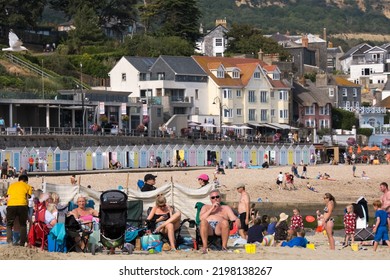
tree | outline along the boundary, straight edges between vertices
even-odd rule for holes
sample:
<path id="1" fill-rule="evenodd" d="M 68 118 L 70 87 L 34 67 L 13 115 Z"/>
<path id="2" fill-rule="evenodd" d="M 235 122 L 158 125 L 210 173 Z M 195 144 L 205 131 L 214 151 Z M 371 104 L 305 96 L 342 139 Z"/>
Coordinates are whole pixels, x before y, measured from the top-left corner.
<path id="1" fill-rule="evenodd" d="M 275 41 L 269 38 L 264 37 L 261 31 L 247 24 L 240 25 L 234 23 L 231 28 L 227 33 L 228 41 L 228 45 L 226 50 L 226 54 L 252 54 L 256 56 L 260 49 L 265 53 L 279 53 L 281 60 L 285 60 L 288 56 L 288 53 Z"/>
<path id="2" fill-rule="evenodd" d="M 357 126 L 358 121 L 354 113 L 349 111 L 344 110 L 339 108 L 333 108 L 332 111 L 332 126 L 334 129 L 338 129 L 351 130 L 353 125 Z"/>
<path id="3" fill-rule="evenodd" d="M 194 43 L 200 36 L 198 28 L 199 26 L 200 11 L 195 0 L 152 0 L 150 1 L 144 1 L 144 5 L 140 7 L 141 17 L 147 29 L 153 29 L 148 31 L 162 36 L 173 36 L 182 38 L 190 42 Z M 155 23 L 152 26 L 151 22 Z"/>
<path id="4" fill-rule="evenodd" d="M 98 18 L 99 25 L 104 26 L 108 24 L 114 29 L 121 31 L 127 29 L 127 27 L 132 25 L 135 21 L 137 17 L 137 10 L 136 8 L 137 0 L 101 0 L 97 1 L 93 0 L 80 0 L 76 1 L 66 0 L 48 0 L 53 9 L 64 12 L 67 17 L 71 18 L 79 11 L 82 6 L 87 6 L 93 9 L 94 13 Z"/>
<path id="5" fill-rule="evenodd" d="M 74 21 L 75 29 L 70 31 L 68 39 L 69 51 L 79 53 L 81 52 L 81 47 L 84 46 L 103 43 L 104 35 L 99 25 L 98 18 L 91 7 L 87 6 L 83 6 L 75 15 Z"/>
<path id="6" fill-rule="evenodd" d="M 173 36 L 165 37 L 155 37 L 143 34 L 145 35 L 136 35 L 132 38 L 128 37 L 125 39 L 124 46 L 124 55 L 133 56 L 157 57 L 160 55 L 187 56 L 194 55 L 194 49 L 191 43 L 181 38 Z"/>
<path id="7" fill-rule="evenodd" d="M 44 7 L 46 3 L 46 0 L 31 0 L 27 1 L 23 0 L 0 0 L 0 25 L 7 26 L 11 28 L 19 28 L 32 27 L 36 26 L 37 20 L 41 17 Z"/>

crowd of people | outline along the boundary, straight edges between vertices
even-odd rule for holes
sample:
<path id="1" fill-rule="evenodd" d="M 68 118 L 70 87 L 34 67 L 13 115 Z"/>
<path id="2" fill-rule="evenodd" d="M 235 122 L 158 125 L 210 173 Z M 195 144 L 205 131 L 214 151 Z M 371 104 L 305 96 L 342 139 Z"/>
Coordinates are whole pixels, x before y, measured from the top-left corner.
<path id="1" fill-rule="evenodd" d="M 292 208 L 291 217 L 283 212 L 276 216 L 261 215 L 252 202 L 245 183 L 240 183 L 236 185 L 237 195 L 237 207 L 232 207 L 223 202 L 223 196 L 217 184 L 210 192 L 209 197 L 210 203 L 203 206 L 200 211 L 199 216 L 200 221 L 199 226 L 201 241 L 201 252 L 207 254 L 209 250 L 209 239 L 213 236 L 221 236 L 221 250 L 228 250 L 229 235 L 233 225 L 237 230 L 238 236 L 245 243 L 254 243 L 259 246 L 304 247 L 309 243 L 304 226 L 304 220 L 299 208 Z M 44 222 L 49 229 L 54 227 L 57 221 L 60 198 L 57 193 L 42 193 L 39 189 L 35 191 L 28 183 L 28 177 L 25 173 L 18 176 L 18 182 L 12 183 L 8 189 L 6 199 L 6 207 L 1 208 L 1 222 L 5 224 L 7 229 L 7 242 L 24 246 L 27 242 L 27 228 L 33 221 L 33 213 L 37 211 L 37 205 L 45 205 Z M 148 226 L 148 233 L 163 234 L 167 236 L 170 250 L 178 250 L 174 232 L 179 228 L 182 217 L 181 212 L 168 204 L 164 195 L 156 195 L 155 204 L 150 210 L 146 219 Z M 390 228 L 390 194 L 387 183 L 381 182 L 379 189 L 383 193 L 380 199 L 372 203 L 375 210 L 375 223 L 373 229 L 374 237 L 373 246 L 375 252 L 382 241 L 390 247 L 388 232 Z M 330 250 L 335 250 L 336 246 L 334 234 L 335 210 L 337 206 L 336 198 L 329 191 L 323 195 L 324 211 L 316 210 L 317 224 L 316 232 L 325 232 L 327 241 Z M 80 194 L 75 197 L 75 202 L 78 207 L 68 213 L 85 226 L 91 228 L 99 214 L 95 209 L 87 207 L 87 197 Z M 356 216 L 353 205 L 349 204 L 345 209 L 344 221 L 345 235 L 343 246 L 348 246 L 355 242 L 356 224 Z M 295 172 L 292 168 L 292 174 L 279 172 L 276 183 L 280 187 L 295 188 L 293 181 Z M 157 176 L 149 173 L 145 175 L 143 187 L 139 191 L 144 192 L 158 190 L 156 183 Z M 200 174 L 197 178 L 199 189 L 211 184 L 208 174 Z M 78 184 L 75 176 L 71 176 L 72 185 Z M 15 242 L 15 231 L 18 236 Z M 313 188 L 308 185 L 308 189 Z"/>

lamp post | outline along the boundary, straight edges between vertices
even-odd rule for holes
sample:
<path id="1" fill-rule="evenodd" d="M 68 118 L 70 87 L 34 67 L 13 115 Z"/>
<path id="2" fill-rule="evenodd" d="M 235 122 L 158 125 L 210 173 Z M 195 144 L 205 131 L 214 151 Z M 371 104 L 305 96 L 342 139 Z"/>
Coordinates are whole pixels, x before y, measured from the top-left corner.
<path id="1" fill-rule="evenodd" d="M 221 141 L 222 139 L 222 110 L 223 106 L 220 98 L 218 96 L 214 98 L 213 103 L 215 106 L 216 102 L 218 102 L 219 108 L 219 137 Z"/>
<path id="2" fill-rule="evenodd" d="M 80 64 L 80 82 L 81 90 L 82 112 L 82 133 L 80 134 L 84 135 L 85 131 L 85 122 L 84 105 L 84 100 L 83 83 L 83 75 L 82 68 L 83 66 L 81 62 Z"/>

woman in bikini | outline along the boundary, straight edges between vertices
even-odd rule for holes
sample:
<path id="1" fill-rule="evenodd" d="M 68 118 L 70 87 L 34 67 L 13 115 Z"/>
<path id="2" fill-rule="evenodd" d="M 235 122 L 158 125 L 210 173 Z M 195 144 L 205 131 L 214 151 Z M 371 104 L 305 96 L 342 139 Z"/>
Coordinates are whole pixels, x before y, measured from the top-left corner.
<path id="1" fill-rule="evenodd" d="M 155 223 L 155 228 L 154 233 L 161 233 L 167 235 L 170 243 L 171 250 L 176 250 L 176 242 L 174 233 L 180 226 L 181 216 L 181 212 L 174 212 L 173 208 L 166 204 L 166 198 L 162 195 L 158 195 L 156 201 L 156 205 L 152 209 L 149 214 L 146 220 Z"/>
<path id="2" fill-rule="evenodd" d="M 76 204 L 77 202 L 78 207 L 72 210 L 69 214 L 74 216 L 76 220 L 77 220 L 81 223 L 92 228 L 92 222 L 94 217 L 98 217 L 99 215 L 98 211 L 92 208 L 86 207 L 87 202 L 87 198 L 86 196 L 82 194 L 78 194 L 75 198 Z"/>
<path id="3" fill-rule="evenodd" d="M 335 205 L 336 207 L 336 202 L 334 196 L 329 193 L 325 193 L 324 198 L 323 198 L 325 202 L 324 215 L 323 219 L 324 223 L 323 226 L 326 231 L 329 243 L 329 245 L 331 250 L 335 250 L 335 242 L 333 234 L 334 220 L 332 216 Z"/>

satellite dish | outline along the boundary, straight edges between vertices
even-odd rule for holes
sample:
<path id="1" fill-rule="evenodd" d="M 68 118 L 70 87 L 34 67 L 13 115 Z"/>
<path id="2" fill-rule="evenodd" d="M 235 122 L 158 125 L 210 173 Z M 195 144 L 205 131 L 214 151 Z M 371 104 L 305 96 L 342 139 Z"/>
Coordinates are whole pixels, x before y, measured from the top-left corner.
<path id="1" fill-rule="evenodd" d="M 2 48 L 2 51 L 15 51 L 13 52 L 27 51 L 27 48 L 21 45 L 24 44 L 12 30 L 10 30 L 9 35 L 9 48 Z"/>

